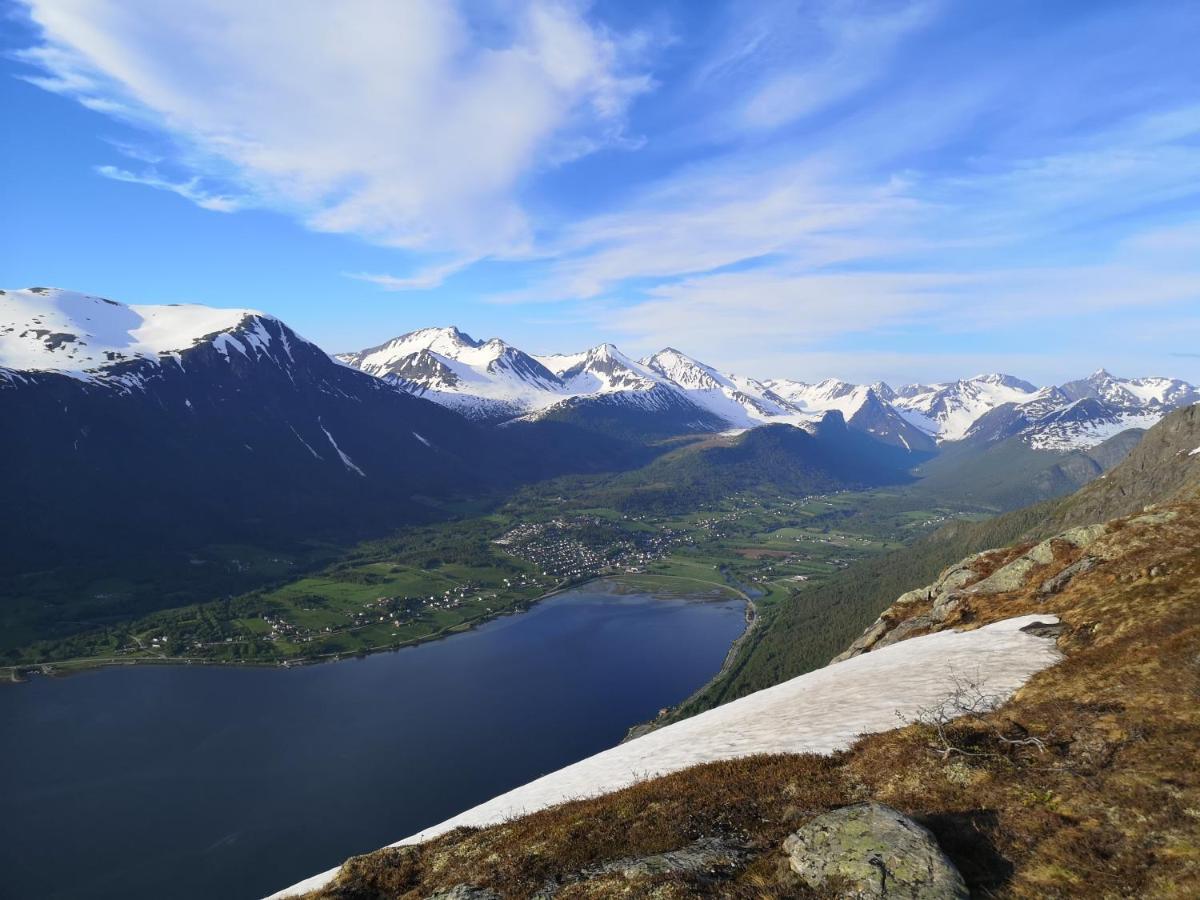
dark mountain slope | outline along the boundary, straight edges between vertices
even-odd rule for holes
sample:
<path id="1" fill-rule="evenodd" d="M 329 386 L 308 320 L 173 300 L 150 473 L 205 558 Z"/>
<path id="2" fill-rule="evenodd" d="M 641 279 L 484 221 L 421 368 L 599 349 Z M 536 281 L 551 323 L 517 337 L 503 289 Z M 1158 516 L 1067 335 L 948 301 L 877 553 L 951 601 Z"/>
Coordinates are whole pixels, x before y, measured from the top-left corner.
<path id="1" fill-rule="evenodd" d="M 1131 429 L 1115 435 L 1094 448 L 1063 451 L 1035 449 L 1019 435 L 993 442 L 989 435 L 945 444 L 940 455 L 921 465 L 916 473 L 920 478 L 920 489 L 1002 509 L 1011 509 L 1069 493 L 1099 476 L 1122 459 L 1145 433 L 1139 429 Z"/>
<path id="2" fill-rule="evenodd" d="M 666 386 L 657 386 L 649 390 L 636 392 L 617 392 L 570 398 L 539 414 L 535 421 L 558 423 L 581 430 L 633 443 L 660 440 L 686 434 L 718 432 L 728 427 L 728 423 L 714 414 L 697 406 Z"/>
<path id="3" fill-rule="evenodd" d="M 811 432 L 789 425 L 762 426 L 735 436 L 720 436 L 689 445 L 663 456 L 643 468 L 616 477 L 609 488 L 609 504 L 627 512 L 666 512 L 688 510 L 746 491 L 772 491 L 796 495 L 900 483 L 910 480 L 904 469 L 910 456 L 903 448 L 886 444 L 847 427 L 839 412 L 829 413 Z"/>

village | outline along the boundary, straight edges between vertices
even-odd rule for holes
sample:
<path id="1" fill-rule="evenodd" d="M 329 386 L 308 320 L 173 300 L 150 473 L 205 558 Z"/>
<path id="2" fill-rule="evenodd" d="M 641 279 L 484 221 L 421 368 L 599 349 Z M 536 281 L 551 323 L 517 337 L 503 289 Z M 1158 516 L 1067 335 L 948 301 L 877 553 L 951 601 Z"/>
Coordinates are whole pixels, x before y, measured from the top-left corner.
<path id="1" fill-rule="evenodd" d="M 597 516 L 580 515 L 518 525 L 492 542 L 511 555 L 531 564 L 544 576 L 573 581 L 614 572 L 638 572 L 647 564 L 662 558 L 674 548 L 695 543 L 689 532 L 663 527 L 653 531 L 622 528 Z"/>

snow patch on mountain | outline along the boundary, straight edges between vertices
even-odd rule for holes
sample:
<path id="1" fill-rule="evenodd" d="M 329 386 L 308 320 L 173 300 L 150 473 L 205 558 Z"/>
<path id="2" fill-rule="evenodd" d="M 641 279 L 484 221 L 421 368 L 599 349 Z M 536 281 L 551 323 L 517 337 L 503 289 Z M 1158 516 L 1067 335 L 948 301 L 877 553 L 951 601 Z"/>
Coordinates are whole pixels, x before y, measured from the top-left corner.
<path id="1" fill-rule="evenodd" d="M 847 422 L 868 402 L 872 390 L 870 386 L 852 384 L 835 379 L 827 379 L 815 384 L 811 384 L 785 379 L 775 379 L 764 382 L 768 388 L 789 403 L 802 410 L 815 413 L 839 411 Z"/>
<path id="2" fill-rule="evenodd" d="M 806 426 L 820 417 L 807 414 L 774 393 L 768 386 L 753 379 L 720 372 L 672 348 L 666 348 L 640 362 L 683 392 L 690 401 L 725 420 L 735 429 L 742 429 L 765 423 L 786 423 Z"/>
<path id="3" fill-rule="evenodd" d="M 1039 423 L 1029 429 L 1026 435 L 1027 444 L 1035 449 L 1063 451 L 1070 450 L 1089 449 L 1122 432 L 1133 428 L 1148 429 L 1159 421 L 1163 414 L 1158 412 L 1122 412 L 1111 415 L 1078 422 L 1062 421 Z"/>
<path id="4" fill-rule="evenodd" d="M 362 469 L 357 465 L 353 461 L 341 448 L 337 443 L 333 436 L 325 427 L 322 421 L 318 417 L 318 424 L 346 469 L 362 477 L 367 477 Z"/>
<path id="5" fill-rule="evenodd" d="M 531 356 L 497 338 L 481 342 L 454 327 L 425 328 L 400 336 L 376 347 L 359 352 L 339 355 L 341 361 L 388 381 L 409 392 L 449 407 L 471 418 L 505 419 L 512 418 L 553 405 L 571 394 L 559 377 Z"/>
<path id="6" fill-rule="evenodd" d="M 1009 403 L 1018 404 L 1031 399 L 1039 390 L 1033 385 L 1004 374 L 983 374 L 959 381 L 928 386 L 910 386 L 910 391 L 902 388 L 893 404 L 898 409 L 916 415 L 908 420 L 929 432 L 928 423 L 934 423 L 937 429 L 931 432 L 944 441 L 959 440 L 966 436 L 972 425 L 984 414 L 1001 405 Z"/>
<path id="7" fill-rule="evenodd" d="M 221 309 L 197 305 L 127 305 L 95 296 L 53 288 L 0 291 L 0 366 L 23 371 L 55 371 L 81 377 L 118 362 L 136 359 L 159 360 L 162 356 L 188 349 L 205 337 L 237 329 L 249 318 L 270 318 L 252 309 Z M 259 322 L 243 335 L 249 342 L 270 342 L 270 337 Z M 247 347 L 225 334 L 219 348 L 247 353 Z"/>
<path id="8" fill-rule="evenodd" d="M 969 632 L 945 631 L 910 639 L 809 673 L 652 732 L 547 775 L 402 840 L 398 844 L 421 843 L 460 826 L 484 827 L 568 801 L 610 793 L 638 782 L 703 763 L 768 753 L 830 753 L 846 748 L 861 735 L 894 729 L 899 721 L 917 719 L 922 711 L 945 701 L 963 681 L 981 684 L 1002 703 L 1033 675 L 1061 659 L 1054 641 L 1020 631 L 1034 622 L 1056 623 L 1054 615 L 1031 615 L 1000 621 Z M 335 868 L 271 896 L 276 899 L 308 892 L 328 883 L 338 872 Z"/>

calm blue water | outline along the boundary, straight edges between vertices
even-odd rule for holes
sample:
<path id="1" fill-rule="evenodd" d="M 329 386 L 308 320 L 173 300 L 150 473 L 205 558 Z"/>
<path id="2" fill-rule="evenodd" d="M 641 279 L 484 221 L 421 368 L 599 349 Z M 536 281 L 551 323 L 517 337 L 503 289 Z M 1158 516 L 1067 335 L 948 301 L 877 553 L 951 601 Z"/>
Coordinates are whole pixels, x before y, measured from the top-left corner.
<path id="1" fill-rule="evenodd" d="M 409 834 L 529 780 L 617 743 L 627 727 L 684 698 L 713 675 L 744 624 L 740 600 L 699 603 L 614 593 L 601 585 L 592 585 L 447 640 L 355 661 L 294 669 L 150 668 L 112 669 L 0 689 L 0 896 L 7 898 L 254 898 Z"/>

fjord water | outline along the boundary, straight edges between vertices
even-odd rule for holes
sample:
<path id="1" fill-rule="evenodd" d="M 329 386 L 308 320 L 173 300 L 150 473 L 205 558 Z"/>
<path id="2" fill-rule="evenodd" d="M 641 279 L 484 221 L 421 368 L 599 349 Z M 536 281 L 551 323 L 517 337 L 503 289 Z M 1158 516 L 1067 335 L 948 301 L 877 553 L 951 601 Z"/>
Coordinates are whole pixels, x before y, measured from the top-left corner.
<path id="1" fill-rule="evenodd" d="M 0 689 L 0 796 L 5 797 L 0 852 L 3 896 L 51 898 L 256 898 L 432 824 L 488 798 L 618 742 L 627 727 L 682 699 L 713 675 L 744 624 L 741 600 L 694 602 L 620 591 L 596 582 L 447 640 L 352 661 L 291 669 L 152 667 L 110 669 Z"/>

